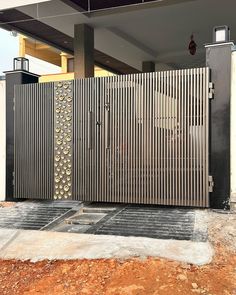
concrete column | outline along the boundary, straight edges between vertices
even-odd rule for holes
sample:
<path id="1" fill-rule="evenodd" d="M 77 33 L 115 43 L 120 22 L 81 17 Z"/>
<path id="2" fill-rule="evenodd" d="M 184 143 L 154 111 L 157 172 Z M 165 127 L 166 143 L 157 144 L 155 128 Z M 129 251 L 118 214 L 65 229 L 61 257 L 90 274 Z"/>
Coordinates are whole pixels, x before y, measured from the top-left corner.
<path id="1" fill-rule="evenodd" d="M 19 39 L 19 56 L 21 57 L 25 57 L 26 53 L 26 40 L 24 36 L 20 36 Z"/>
<path id="2" fill-rule="evenodd" d="M 85 24 L 76 24 L 74 27 L 74 67 L 75 79 L 78 78 L 83 78 L 94 77 L 94 29 L 91 27 Z"/>
<path id="3" fill-rule="evenodd" d="M 142 72 L 146 73 L 151 72 L 155 72 L 155 63 L 151 61 L 146 61 L 142 62 Z"/>
<path id="4" fill-rule="evenodd" d="M 209 174 L 213 176 L 214 185 L 214 189 L 210 197 L 210 204 L 212 208 L 225 209 L 229 207 L 230 191 L 230 140 L 230 130 L 231 128 L 230 123 L 231 117 L 230 119 L 231 83 L 231 60 L 232 50 L 234 43 L 229 43 L 206 45 L 206 65 L 211 69 L 211 78 L 215 88 L 214 99 L 211 100 L 210 107 L 210 161 Z"/>
<path id="5" fill-rule="evenodd" d="M 68 71 L 68 58 L 67 60 L 68 55 L 67 54 L 62 52 L 60 55 L 61 57 L 61 69 L 62 73 L 67 73 Z"/>
<path id="6" fill-rule="evenodd" d="M 22 70 L 18 70 L 16 71 L 11 71 L 5 72 L 6 78 L 6 200 L 9 201 L 13 200 L 13 183 L 14 161 L 14 86 L 16 85 L 32 83 L 37 83 L 39 76 Z"/>

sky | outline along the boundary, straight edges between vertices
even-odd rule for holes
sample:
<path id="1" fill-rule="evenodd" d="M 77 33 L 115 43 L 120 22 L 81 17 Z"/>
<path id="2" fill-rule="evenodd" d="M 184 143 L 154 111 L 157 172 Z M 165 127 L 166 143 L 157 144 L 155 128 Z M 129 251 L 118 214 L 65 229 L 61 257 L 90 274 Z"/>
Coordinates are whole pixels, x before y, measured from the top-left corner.
<path id="1" fill-rule="evenodd" d="M 13 61 L 14 57 L 18 57 L 19 55 L 19 39 L 18 37 L 14 37 L 9 33 L 11 32 L 1 29 L 0 30 L 0 76 L 3 75 L 3 71 L 13 70 Z M 30 72 L 41 75 L 46 74 L 53 74 L 60 73 L 61 69 L 58 67 L 33 57 L 27 56 L 25 57 L 29 59 L 29 68 Z"/>
<path id="2" fill-rule="evenodd" d="M 0 29 L 0 76 L 3 75 L 3 71 L 13 70 L 13 58 L 18 56 L 19 54 L 19 52 L 18 37 L 15 37 L 11 36 L 10 32 L 2 29 Z"/>

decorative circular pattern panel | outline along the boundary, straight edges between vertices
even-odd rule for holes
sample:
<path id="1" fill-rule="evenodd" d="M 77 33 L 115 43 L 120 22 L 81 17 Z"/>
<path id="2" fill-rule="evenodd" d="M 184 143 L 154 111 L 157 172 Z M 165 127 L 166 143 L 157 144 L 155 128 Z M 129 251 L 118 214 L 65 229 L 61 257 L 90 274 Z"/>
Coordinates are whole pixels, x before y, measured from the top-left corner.
<path id="1" fill-rule="evenodd" d="M 72 186 L 71 182 L 72 166 L 72 144 L 73 140 L 72 135 L 72 122 L 71 124 L 73 111 L 72 108 L 72 103 L 73 98 L 72 91 L 72 81 L 65 81 L 56 83 L 54 93 L 54 108 L 55 112 L 54 131 L 55 136 L 54 145 L 54 168 L 55 166 L 54 175 L 55 188 L 54 193 L 54 199 L 66 199 L 72 196 Z"/>

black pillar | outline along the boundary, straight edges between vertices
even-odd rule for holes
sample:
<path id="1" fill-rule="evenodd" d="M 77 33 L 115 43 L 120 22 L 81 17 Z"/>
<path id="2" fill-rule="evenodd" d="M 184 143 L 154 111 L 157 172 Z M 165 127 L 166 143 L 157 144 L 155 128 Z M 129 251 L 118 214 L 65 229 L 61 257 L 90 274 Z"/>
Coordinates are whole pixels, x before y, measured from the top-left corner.
<path id="1" fill-rule="evenodd" d="M 155 72 L 155 63 L 151 61 L 146 61 L 142 62 L 142 72 L 146 73 L 151 72 Z"/>
<path id="2" fill-rule="evenodd" d="M 228 43 L 206 45 L 206 65 L 211 69 L 211 78 L 214 85 L 214 97 L 211 101 L 210 110 L 210 169 L 209 173 L 213 176 L 214 184 L 214 188 L 210 198 L 210 204 L 212 208 L 225 209 L 229 207 L 230 191 L 230 109 L 231 87 L 231 60 L 232 48 L 234 44 L 232 42 Z"/>
<path id="3" fill-rule="evenodd" d="M 16 70 L 18 71 L 11 71 L 5 72 L 6 78 L 6 200 L 9 201 L 13 200 L 13 183 L 14 161 L 14 104 L 14 86 L 16 85 L 32 83 L 37 83 L 39 76 L 26 71 Z"/>
<path id="4" fill-rule="evenodd" d="M 75 79 L 84 78 L 94 77 L 94 29 L 91 27 L 85 24 L 76 24 L 74 27 L 74 73 Z"/>

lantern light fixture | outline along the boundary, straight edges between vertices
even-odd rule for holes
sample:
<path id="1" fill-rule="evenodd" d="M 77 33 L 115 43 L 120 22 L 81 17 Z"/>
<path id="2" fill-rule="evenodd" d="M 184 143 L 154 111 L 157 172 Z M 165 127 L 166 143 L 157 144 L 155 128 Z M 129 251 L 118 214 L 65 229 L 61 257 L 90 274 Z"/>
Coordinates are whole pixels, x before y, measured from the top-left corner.
<path id="1" fill-rule="evenodd" d="M 27 58 L 21 57 L 16 57 L 15 59 L 14 57 L 13 63 L 13 67 L 14 71 L 21 70 L 25 71 L 29 71 L 29 60 Z"/>
<path id="2" fill-rule="evenodd" d="M 214 27 L 213 32 L 213 43 L 222 43 L 229 42 L 230 40 L 230 31 L 229 27 L 225 25 L 226 26 L 218 26 Z"/>

